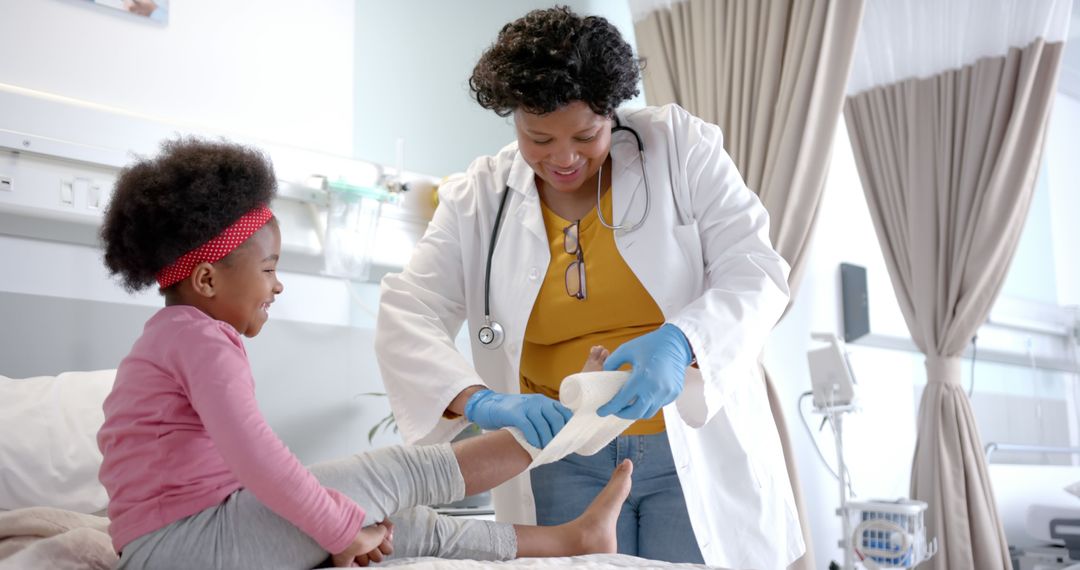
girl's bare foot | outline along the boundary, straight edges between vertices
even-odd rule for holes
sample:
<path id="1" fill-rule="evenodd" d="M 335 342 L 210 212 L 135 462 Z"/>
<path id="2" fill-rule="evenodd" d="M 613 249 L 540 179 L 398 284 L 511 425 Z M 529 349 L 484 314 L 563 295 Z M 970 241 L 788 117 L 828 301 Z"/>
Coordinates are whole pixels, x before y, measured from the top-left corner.
<path id="1" fill-rule="evenodd" d="M 567 531 L 567 544 L 577 544 L 581 554 L 600 553 L 617 553 L 616 524 L 623 504 L 631 490 L 633 465 L 629 459 L 625 459 L 614 471 L 609 481 L 581 516 L 559 528 Z"/>
<path id="2" fill-rule="evenodd" d="M 588 372 L 603 371 L 603 363 L 610 354 L 608 350 L 602 346 L 593 346 L 590 350 L 589 355 L 583 367 L 582 372 Z"/>
<path id="3" fill-rule="evenodd" d="M 614 470 L 608 483 L 600 492 L 582 515 L 570 522 L 556 526 L 540 526 L 514 525 L 518 546 L 517 557 L 556 557 L 598 553 L 617 553 L 616 525 L 623 504 L 631 489 L 633 464 L 627 459 Z"/>

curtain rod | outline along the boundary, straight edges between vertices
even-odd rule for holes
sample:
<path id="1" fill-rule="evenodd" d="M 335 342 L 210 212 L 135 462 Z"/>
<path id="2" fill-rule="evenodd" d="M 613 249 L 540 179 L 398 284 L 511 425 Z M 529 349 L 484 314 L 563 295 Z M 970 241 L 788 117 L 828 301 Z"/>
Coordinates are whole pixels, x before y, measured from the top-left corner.
<path id="1" fill-rule="evenodd" d="M 1080 447 L 1055 446 L 1051 446 L 1020 444 L 1010 444 L 991 442 L 985 445 L 985 453 L 988 464 L 991 457 L 995 451 L 1010 452 L 1041 453 L 1066 454 L 1080 454 Z"/>
<path id="2" fill-rule="evenodd" d="M 1071 359 L 1065 358 L 1049 358 L 1044 356 L 1023 354 L 987 348 L 979 347 L 976 354 L 978 362 L 991 362 L 1027 368 L 1033 368 L 1070 373 L 1080 373 L 1077 363 Z M 848 347 L 868 347 L 907 351 L 922 354 L 913 341 L 909 338 L 870 333 L 848 343 Z M 960 356 L 969 360 L 973 354 L 970 344 Z"/>

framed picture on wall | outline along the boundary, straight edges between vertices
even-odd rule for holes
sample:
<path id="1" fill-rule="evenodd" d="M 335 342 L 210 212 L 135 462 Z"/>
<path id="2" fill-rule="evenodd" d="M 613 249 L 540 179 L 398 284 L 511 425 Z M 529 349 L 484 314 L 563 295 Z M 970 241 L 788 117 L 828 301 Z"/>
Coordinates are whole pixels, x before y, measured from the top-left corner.
<path id="1" fill-rule="evenodd" d="M 170 0 L 88 0 L 94 4 L 120 10 L 158 22 L 165 24 L 168 19 L 168 5 Z"/>

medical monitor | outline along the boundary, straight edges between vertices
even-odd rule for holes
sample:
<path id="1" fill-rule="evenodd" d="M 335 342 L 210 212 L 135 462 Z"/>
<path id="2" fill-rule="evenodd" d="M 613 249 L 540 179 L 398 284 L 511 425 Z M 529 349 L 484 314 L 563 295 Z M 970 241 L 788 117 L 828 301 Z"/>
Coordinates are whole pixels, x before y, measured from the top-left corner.
<path id="1" fill-rule="evenodd" d="M 854 405 L 856 397 L 855 388 L 855 379 L 842 343 L 836 335 L 829 333 L 812 333 L 812 339 L 826 342 L 825 346 L 808 351 L 807 355 L 809 364 L 813 395 L 814 408 L 821 409 L 844 407 Z"/>

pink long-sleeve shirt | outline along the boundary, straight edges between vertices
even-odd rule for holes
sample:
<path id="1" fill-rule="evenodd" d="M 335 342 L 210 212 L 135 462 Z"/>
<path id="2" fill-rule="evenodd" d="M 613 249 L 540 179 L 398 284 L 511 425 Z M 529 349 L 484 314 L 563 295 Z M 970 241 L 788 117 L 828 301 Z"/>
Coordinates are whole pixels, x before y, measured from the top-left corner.
<path id="1" fill-rule="evenodd" d="M 230 494 L 243 487 L 281 517 L 287 519 L 331 553 L 341 552 L 353 541 L 363 522 L 365 512 L 345 495 L 322 486 L 270 429 L 257 407 L 252 373 L 240 336 L 229 324 L 219 321 L 190 306 L 170 306 L 162 309 L 149 320 L 128 356 L 119 365 L 113 390 L 104 403 L 105 421 L 98 434 L 98 445 L 104 456 L 99 476 L 109 495 L 110 536 L 117 552 L 136 538 L 223 502 Z"/>

